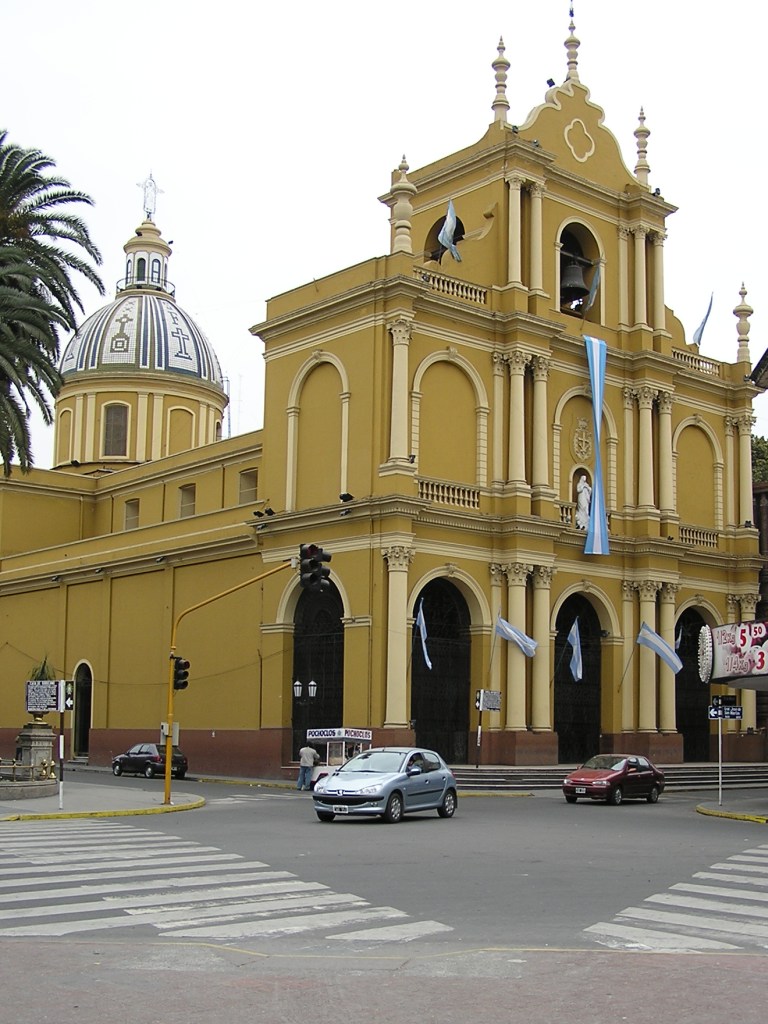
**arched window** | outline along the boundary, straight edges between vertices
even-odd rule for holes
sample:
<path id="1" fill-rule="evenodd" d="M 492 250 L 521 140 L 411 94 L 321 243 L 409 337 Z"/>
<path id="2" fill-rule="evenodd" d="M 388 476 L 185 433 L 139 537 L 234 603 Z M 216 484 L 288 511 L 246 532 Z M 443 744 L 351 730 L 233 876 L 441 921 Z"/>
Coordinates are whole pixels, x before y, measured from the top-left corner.
<path id="1" fill-rule="evenodd" d="M 146 260 L 144 257 L 140 257 L 137 261 L 137 271 L 136 275 L 138 281 L 146 281 Z"/>
<path id="2" fill-rule="evenodd" d="M 571 224 L 562 231 L 560 238 L 560 308 L 562 312 L 585 318 L 591 309 L 593 314 L 587 318 L 597 320 L 595 297 L 599 284 L 599 254 L 595 240 L 586 228 L 579 224 Z"/>
<path id="3" fill-rule="evenodd" d="M 132 279 L 132 262 L 130 258 L 126 262 L 126 283 L 130 283 Z"/>
<path id="4" fill-rule="evenodd" d="M 127 450 L 128 407 L 120 404 L 112 404 L 105 407 L 104 414 L 104 435 L 103 456 L 126 457 Z"/>
<path id="5" fill-rule="evenodd" d="M 160 277 L 161 265 L 159 259 L 155 259 L 152 261 L 151 278 L 152 282 L 158 284 L 160 283 Z"/>

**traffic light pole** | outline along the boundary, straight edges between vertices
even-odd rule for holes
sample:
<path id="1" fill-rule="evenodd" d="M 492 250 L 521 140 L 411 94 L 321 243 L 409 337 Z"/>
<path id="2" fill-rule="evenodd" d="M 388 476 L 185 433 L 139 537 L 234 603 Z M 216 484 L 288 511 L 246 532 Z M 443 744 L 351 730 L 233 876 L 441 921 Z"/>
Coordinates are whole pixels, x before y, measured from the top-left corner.
<path id="1" fill-rule="evenodd" d="M 167 732 L 165 748 L 165 776 L 164 805 L 171 805 L 171 790 L 174 708 L 174 660 L 176 648 L 176 638 L 179 625 L 181 621 L 186 615 L 236 591 L 268 577 L 293 565 L 293 561 L 289 560 L 255 577 L 214 595 L 183 610 L 174 621 L 172 629 L 169 662 L 167 709 Z"/>

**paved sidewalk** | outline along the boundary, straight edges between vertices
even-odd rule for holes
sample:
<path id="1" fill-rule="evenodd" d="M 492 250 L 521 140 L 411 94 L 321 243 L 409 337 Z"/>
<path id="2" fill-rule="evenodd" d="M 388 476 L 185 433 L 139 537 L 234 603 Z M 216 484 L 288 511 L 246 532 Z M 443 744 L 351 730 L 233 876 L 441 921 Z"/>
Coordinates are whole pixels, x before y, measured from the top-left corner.
<path id="1" fill-rule="evenodd" d="M 86 817 L 103 817 L 174 812 L 202 807 L 206 802 L 203 798 L 187 791 L 182 792 L 172 788 L 170 805 L 164 805 L 164 786 L 161 780 L 151 786 L 141 790 L 79 782 L 67 784 L 66 778 L 62 792 L 55 795 L 28 799 L 0 801 L 0 822 L 10 820 L 35 820 L 53 818 Z"/>

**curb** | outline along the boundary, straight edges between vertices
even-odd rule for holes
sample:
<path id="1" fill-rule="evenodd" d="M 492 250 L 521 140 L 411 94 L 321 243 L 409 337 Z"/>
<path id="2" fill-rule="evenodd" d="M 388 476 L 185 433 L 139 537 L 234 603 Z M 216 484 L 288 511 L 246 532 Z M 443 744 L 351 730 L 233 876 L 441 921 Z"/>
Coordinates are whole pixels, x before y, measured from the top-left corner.
<path id="1" fill-rule="evenodd" d="M 709 808 L 703 805 L 696 806 L 696 812 L 703 815 L 727 818 L 755 823 L 764 825 L 768 824 L 768 816 L 736 812 L 724 811 L 719 809 Z"/>
<path id="2" fill-rule="evenodd" d="M 144 815 L 180 812 L 200 808 L 207 803 L 203 797 L 193 802 L 180 805 L 172 805 L 149 808 L 141 808 L 121 810 L 79 811 L 68 812 L 63 811 L 44 813 L 23 813 L 10 815 L 0 818 L 0 821 L 31 821 L 55 819 L 86 818 L 100 818 Z"/>

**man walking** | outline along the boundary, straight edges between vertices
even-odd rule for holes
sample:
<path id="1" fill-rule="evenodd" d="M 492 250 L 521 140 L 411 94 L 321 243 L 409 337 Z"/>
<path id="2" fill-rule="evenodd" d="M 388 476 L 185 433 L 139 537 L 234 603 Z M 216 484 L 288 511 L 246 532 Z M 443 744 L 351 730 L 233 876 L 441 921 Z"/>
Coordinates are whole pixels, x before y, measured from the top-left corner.
<path id="1" fill-rule="evenodd" d="M 310 790 L 313 770 L 314 766 L 319 763 L 320 757 L 313 745 L 307 744 L 300 749 L 299 754 L 299 771 L 296 790 Z"/>

